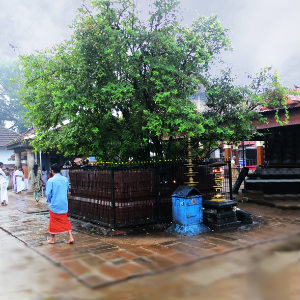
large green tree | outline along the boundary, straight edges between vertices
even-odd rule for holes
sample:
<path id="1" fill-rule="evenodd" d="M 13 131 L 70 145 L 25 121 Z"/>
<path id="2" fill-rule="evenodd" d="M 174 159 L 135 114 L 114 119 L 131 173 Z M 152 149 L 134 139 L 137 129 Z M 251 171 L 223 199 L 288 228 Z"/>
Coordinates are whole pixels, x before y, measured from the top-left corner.
<path id="1" fill-rule="evenodd" d="M 26 122 L 24 118 L 25 113 L 24 108 L 20 102 L 18 94 L 22 86 L 16 82 L 21 74 L 21 73 L 16 62 L 7 62 L 5 63 L 0 63 L 0 125 L 4 126 L 6 121 L 10 122 L 11 128 L 21 133 L 26 131 Z"/>
<path id="2" fill-rule="evenodd" d="M 278 122 L 282 123 L 278 117 L 278 113 L 279 109 L 285 109 L 286 113 L 286 120 L 283 122 L 287 123 L 289 116 L 286 102 L 287 96 L 290 91 L 281 84 L 278 74 L 272 71 L 272 68 L 266 67 L 258 72 L 254 77 L 249 75 L 250 83 L 246 86 L 240 86 L 235 84 L 235 79 L 230 70 L 222 71 L 220 76 L 213 78 L 209 77 L 206 82 L 206 88 L 207 100 L 205 103 L 206 108 L 202 113 L 204 120 L 202 124 L 204 129 L 203 134 L 198 138 L 194 139 L 195 144 L 200 143 L 203 147 L 194 147 L 197 154 L 206 157 L 214 150 L 220 146 L 220 141 L 234 144 L 243 140 L 247 140 L 259 135 L 254 124 L 267 122 L 260 112 L 262 107 L 273 108 L 276 112 L 275 117 Z"/>
<path id="3" fill-rule="evenodd" d="M 32 144 L 39 150 L 51 148 L 60 149 L 65 155 L 82 154 L 93 154 L 104 160 L 117 159 L 125 160 L 131 157 L 138 159 L 148 159 L 151 150 L 161 157 L 164 153 L 169 158 L 177 145 L 170 142 L 176 138 L 188 135 L 199 139 L 204 131 L 205 119 L 196 110 L 189 98 L 205 80 L 205 75 L 211 64 L 219 53 L 231 45 L 225 31 L 215 16 L 197 18 L 191 27 L 181 26 L 177 19 L 178 0 L 158 0 L 153 2 L 149 17 L 146 21 L 140 18 L 133 1 L 123 0 L 116 1 L 100 0 L 91 2 L 94 9 L 82 8 L 73 25 L 74 33 L 70 40 L 58 45 L 51 50 L 32 55 L 22 57 L 21 62 L 25 79 L 22 94 L 23 103 L 28 110 L 28 117 L 38 131 Z M 165 136 L 169 136 L 169 142 L 165 141 Z"/>

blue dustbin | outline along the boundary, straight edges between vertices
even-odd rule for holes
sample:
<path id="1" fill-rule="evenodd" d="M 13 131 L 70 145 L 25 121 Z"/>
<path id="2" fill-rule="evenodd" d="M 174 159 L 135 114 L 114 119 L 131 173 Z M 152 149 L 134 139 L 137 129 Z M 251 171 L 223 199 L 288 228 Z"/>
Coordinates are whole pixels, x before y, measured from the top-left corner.
<path id="1" fill-rule="evenodd" d="M 172 205 L 173 223 L 171 227 L 166 231 L 187 235 L 194 235 L 205 232 L 209 231 L 209 228 L 202 224 L 203 220 L 202 203 L 202 196 L 197 188 L 188 186 L 179 186 L 172 195 Z"/>

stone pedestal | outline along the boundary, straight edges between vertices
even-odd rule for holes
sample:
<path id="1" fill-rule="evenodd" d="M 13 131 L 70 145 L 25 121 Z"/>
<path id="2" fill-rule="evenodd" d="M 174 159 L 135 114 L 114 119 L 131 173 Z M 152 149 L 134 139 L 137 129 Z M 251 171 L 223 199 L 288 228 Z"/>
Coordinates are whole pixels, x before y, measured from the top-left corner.
<path id="1" fill-rule="evenodd" d="M 215 231 L 221 231 L 233 229 L 238 228 L 241 224 L 241 222 L 237 220 L 236 209 L 237 202 L 232 200 L 224 201 L 217 202 L 219 201 L 214 201 L 208 200 L 210 201 L 204 201 L 203 204 L 204 209 L 203 216 L 203 223 L 211 229 Z"/>

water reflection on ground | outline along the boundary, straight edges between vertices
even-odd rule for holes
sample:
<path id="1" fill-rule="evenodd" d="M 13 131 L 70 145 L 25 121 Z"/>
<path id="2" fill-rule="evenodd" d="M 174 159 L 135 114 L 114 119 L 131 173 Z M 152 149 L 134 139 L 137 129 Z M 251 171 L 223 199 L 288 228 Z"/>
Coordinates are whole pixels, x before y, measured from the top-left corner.
<path id="1" fill-rule="evenodd" d="M 91 234 L 89 226 L 84 226 L 79 222 L 72 220 L 77 238 L 74 248 L 65 244 L 62 236 L 56 246 L 46 245 L 48 217 L 46 205 L 36 209 L 31 196 L 14 197 L 11 193 L 9 206 L 0 209 L 0 271 L 1 275 L 0 288 L 0 299 L 138 299 L 289 299 L 300 299 L 299 276 L 300 221 L 298 212 L 293 210 L 283 210 L 252 204 L 240 204 L 241 208 L 250 211 L 260 219 L 259 225 L 249 230 L 221 233 L 214 233 L 193 237 L 178 237 L 161 232 L 142 230 L 138 233 L 123 233 L 113 236 Z"/>

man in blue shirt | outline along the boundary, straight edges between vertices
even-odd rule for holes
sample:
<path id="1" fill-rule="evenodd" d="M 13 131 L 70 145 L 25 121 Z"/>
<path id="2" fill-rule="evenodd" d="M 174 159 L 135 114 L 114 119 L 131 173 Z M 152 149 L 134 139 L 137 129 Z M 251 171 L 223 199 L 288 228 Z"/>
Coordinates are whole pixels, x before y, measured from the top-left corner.
<path id="1" fill-rule="evenodd" d="M 54 176 L 47 181 L 46 190 L 46 196 L 49 209 L 50 215 L 49 229 L 48 230 L 51 236 L 50 240 L 47 240 L 49 244 L 55 244 L 55 235 L 64 232 L 68 232 L 69 236 L 68 244 L 73 244 L 74 242 L 71 225 L 68 219 L 67 213 L 68 211 L 68 199 L 69 183 L 68 179 L 60 174 L 61 168 L 60 164 L 54 164 L 51 168 Z"/>

